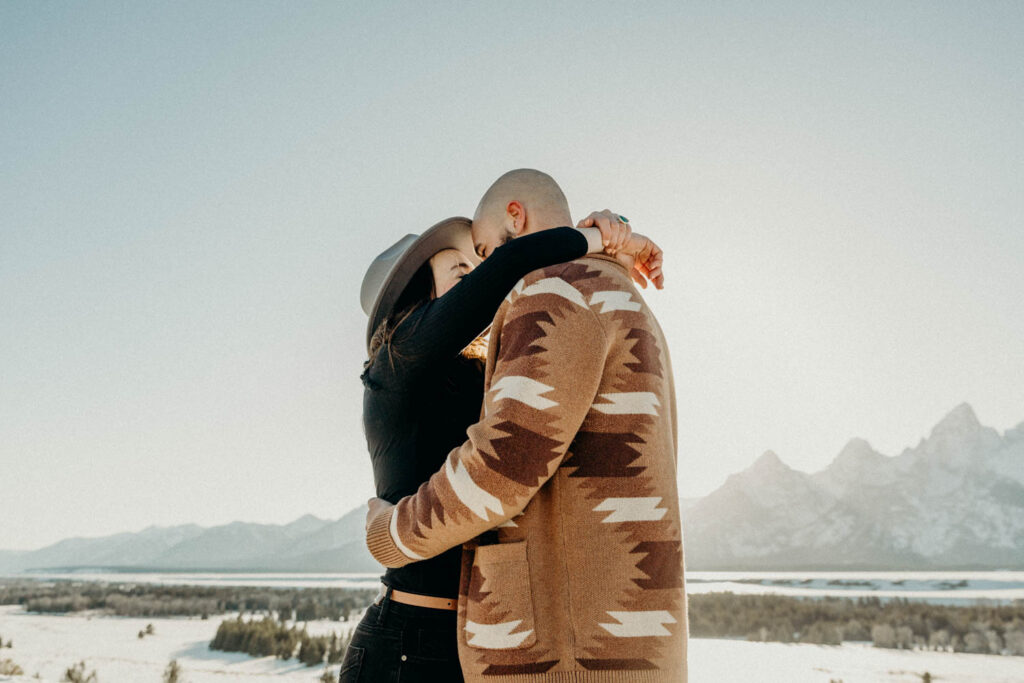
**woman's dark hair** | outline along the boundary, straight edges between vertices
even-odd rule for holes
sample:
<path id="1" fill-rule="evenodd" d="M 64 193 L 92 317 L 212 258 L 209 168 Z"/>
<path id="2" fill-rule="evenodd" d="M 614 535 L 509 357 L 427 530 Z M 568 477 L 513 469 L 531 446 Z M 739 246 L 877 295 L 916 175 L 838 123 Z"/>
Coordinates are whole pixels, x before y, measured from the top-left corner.
<path id="1" fill-rule="evenodd" d="M 369 346 L 369 358 L 363 366 L 367 371 L 378 359 L 382 353 L 386 353 L 389 361 L 393 362 L 395 356 L 391 342 L 395 331 L 416 310 L 430 301 L 434 295 L 433 273 L 428 260 L 416 271 L 398 299 L 392 311 L 386 314 L 372 335 Z M 364 382 L 367 375 L 364 371 Z"/>

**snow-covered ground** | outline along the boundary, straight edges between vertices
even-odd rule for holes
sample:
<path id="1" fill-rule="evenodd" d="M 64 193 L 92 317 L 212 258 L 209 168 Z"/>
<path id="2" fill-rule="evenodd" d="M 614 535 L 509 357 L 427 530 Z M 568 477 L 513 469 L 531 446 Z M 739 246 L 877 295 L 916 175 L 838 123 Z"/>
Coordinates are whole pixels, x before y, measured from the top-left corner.
<path id="1" fill-rule="evenodd" d="M 928 672 L 936 683 L 1024 683 L 1024 658 L 1018 657 L 928 652 L 913 652 L 877 649 L 866 643 L 840 646 L 769 643 L 705 639 L 691 639 L 689 661 L 690 683 L 829 683 L 834 680 L 849 683 L 921 683 L 923 673 Z"/>
<path id="2" fill-rule="evenodd" d="M 96 669 L 100 683 L 158 683 L 169 660 L 177 659 L 188 683 L 219 683 L 273 678 L 283 683 L 316 681 L 323 669 L 306 667 L 295 662 L 210 651 L 207 646 L 222 619 L 152 619 L 77 615 L 57 616 L 27 614 L 18 606 L 0 606 L 0 636 L 13 641 L 13 649 L 0 649 L 0 659 L 10 658 L 24 669 L 26 677 L 0 677 L 0 681 L 28 681 L 38 672 L 44 681 L 58 682 L 67 666 L 84 659 L 88 670 Z M 937 683 L 1024 683 L 1024 658 L 925 652 L 905 652 L 874 649 L 867 645 L 821 646 L 701 639 L 690 640 L 690 682 L 695 683 L 829 683 L 830 679 L 851 683 L 918 683 L 926 670 Z M 317 634 L 351 628 L 355 623 L 309 622 L 309 632 Z M 155 634 L 139 640 L 136 634 L 152 622 Z"/>
<path id="3" fill-rule="evenodd" d="M 27 613 L 19 606 L 0 606 L 0 637 L 13 642 L 13 648 L 0 649 L 0 659 L 11 659 L 25 671 L 25 681 L 38 672 L 45 681 L 59 682 L 68 667 L 81 660 L 86 661 L 86 670 L 96 670 L 100 683 L 159 683 L 163 671 L 170 660 L 176 659 L 185 673 L 184 679 L 189 683 L 236 681 L 272 677 L 281 681 L 314 681 L 322 672 L 322 668 L 309 668 L 294 660 L 285 662 L 272 657 L 254 658 L 244 654 L 210 651 L 208 646 L 224 616 L 216 616 L 206 620 L 195 618 L 137 618 L 106 616 L 91 616 L 80 613 L 56 616 Z M 354 628 L 355 623 L 323 621 L 307 622 L 308 631 L 315 636 Z M 140 639 L 137 634 L 152 623 L 155 633 Z M 0 676 L 0 681 L 23 679 Z"/>

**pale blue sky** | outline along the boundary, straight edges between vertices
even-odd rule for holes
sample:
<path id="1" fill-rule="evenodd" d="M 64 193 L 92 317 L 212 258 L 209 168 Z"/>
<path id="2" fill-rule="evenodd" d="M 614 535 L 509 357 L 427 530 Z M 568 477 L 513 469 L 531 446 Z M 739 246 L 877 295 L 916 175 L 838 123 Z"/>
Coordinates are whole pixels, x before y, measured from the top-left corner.
<path id="1" fill-rule="evenodd" d="M 968 400 L 984 422 L 1002 430 L 1024 421 L 1024 6 L 1017 2 L 945 3 L 644 3 L 642 7 L 600 3 L 396 4 L 227 2 L 141 3 L 5 2 L 0 11 L 0 548 L 34 548 L 70 535 L 95 535 L 176 523 L 285 522 L 307 512 L 334 519 L 373 493 L 360 422 L 363 317 L 357 285 L 370 258 L 399 237 L 455 213 L 471 214 L 481 193 L 502 171 L 527 165 L 549 171 L 562 183 L 577 218 L 594 208 L 617 209 L 667 248 L 668 288 L 647 296 L 671 339 L 681 420 L 680 484 L 684 496 L 705 494 L 770 447 L 800 470 L 821 469 L 853 435 L 892 455 L 915 442 L 949 409 Z"/>

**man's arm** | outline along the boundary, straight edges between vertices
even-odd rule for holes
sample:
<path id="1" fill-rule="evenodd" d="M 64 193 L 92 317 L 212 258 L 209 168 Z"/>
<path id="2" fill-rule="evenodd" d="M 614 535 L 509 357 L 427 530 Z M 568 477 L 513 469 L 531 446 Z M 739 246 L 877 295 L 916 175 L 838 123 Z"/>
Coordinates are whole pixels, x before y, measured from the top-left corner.
<path id="1" fill-rule="evenodd" d="M 425 482 L 416 493 L 387 508 L 368 521 L 367 543 L 373 556 L 386 567 L 397 567 L 434 556 L 465 542 L 519 514 L 546 481 L 554 474 L 592 405 L 601 380 L 608 344 L 602 325 L 578 289 L 561 277 L 547 277 L 526 287 L 509 303 L 500 333 L 498 354 L 489 392 L 485 397 L 485 417 L 467 430 L 468 440 L 450 453 L 442 469 Z"/>

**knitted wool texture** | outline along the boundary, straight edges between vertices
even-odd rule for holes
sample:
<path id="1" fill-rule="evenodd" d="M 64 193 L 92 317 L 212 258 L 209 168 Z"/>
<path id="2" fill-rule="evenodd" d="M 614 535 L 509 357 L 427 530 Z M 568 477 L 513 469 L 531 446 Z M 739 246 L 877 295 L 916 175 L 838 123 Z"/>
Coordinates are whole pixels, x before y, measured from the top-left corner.
<path id="1" fill-rule="evenodd" d="M 458 610 L 460 658 L 467 682 L 686 681 L 687 620 L 681 529 L 676 481 L 677 424 L 672 370 L 662 330 L 621 264 L 605 256 L 592 256 L 533 272 L 518 283 L 494 317 L 486 371 L 483 417 L 467 431 L 468 441 L 450 454 L 443 468 L 416 492 L 370 522 L 367 541 L 372 553 L 385 567 L 401 566 L 464 543 L 462 576 Z"/>

